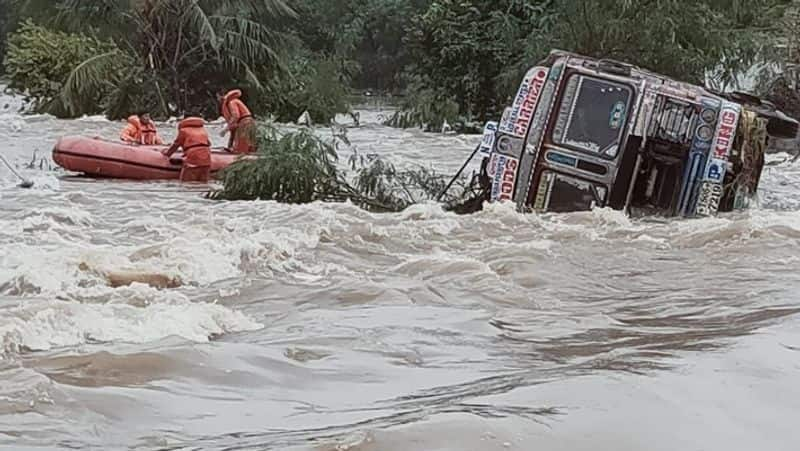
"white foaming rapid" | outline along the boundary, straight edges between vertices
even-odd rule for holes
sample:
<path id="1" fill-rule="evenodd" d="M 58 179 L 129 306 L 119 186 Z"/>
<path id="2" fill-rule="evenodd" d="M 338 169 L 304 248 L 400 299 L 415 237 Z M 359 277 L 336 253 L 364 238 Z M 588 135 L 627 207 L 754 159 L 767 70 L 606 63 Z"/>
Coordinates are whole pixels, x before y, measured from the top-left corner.
<path id="1" fill-rule="evenodd" d="M 99 342 L 145 343 L 175 337 L 197 342 L 207 341 L 212 337 L 230 333 L 257 330 L 264 326 L 249 318 L 244 314 L 214 303 L 192 302 L 186 297 L 177 293 L 165 294 L 143 285 L 136 284 L 123 290 L 132 299 L 150 298 L 157 301 L 141 306 L 113 302 L 96 304 L 62 301 L 28 300 L 16 306 L 3 308 L 0 317 L 0 348 L 6 352 L 39 351 Z"/>
<path id="2" fill-rule="evenodd" d="M 118 272 L 161 275 L 179 280 L 185 286 L 206 287 L 219 281 L 249 274 L 268 276 L 274 271 L 295 271 L 304 264 L 304 250 L 316 248 L 321 235 L 336 214 L 317 205 L 298 208 L 297 214 L 310 218 L 303 226 L 267 225 L 270 212 L 280 207 L 276 203 L 261 202 L 242 204 L 204 205 L 193 214 L 187 214 L 178 219 L 157 214 L 118 222 L 114 220 L 115 211 L 86 211 L 75 205 L 50 207 L 0 220 L 0 294 L 61 296 L 65 294 L 80 299 L 86 289 L 104 285 L 103 274 Z M 240 216 L 243 208 L 262 212 L 255 217 L 245 218 Z"/>
<path id="3" fill-rule="evenodd" d="M 569 214 L 520 214 L 509 204 L 492 204 L 474 215 L 455 215 L 434 204 L 415 205 L 398 214 L 372 214 L 349 204 L 282 205 L 271 202 L 210 202 L 178 183 L 139 183 L 59 177 L 51 188 L 20 190 L 0 169 L 0 381 L 0 448 L 17 449 L 265 449 L 440 449 L 554 449 L 568 441 L 574 449 L 680 449 L 689 443 L 711 449 L 720 444 L 718 430 L 735 431 L 729 449 L 763 448 L 788 450 L 799 441 L 793 422 L 798 407 L 796 394 L 798 338 L 797 267 L 800 244 L 800 166 L 780 157 L 764 174 L 761 205 L 749 212 L 696 220 L 636 219 L 605 209 Z M 361 114 L 362 127 L 346 129 L 359 154 L 377 153 L 404 167 L 426 164 L 442 174 L 454 174 L 480 138 L 391 129 L 375 123 L 377 114 Z M 123 123 L 96 119 L 65 121 L 45 116 L 26 117 L 9 114 L 11 121 L 0 120 L 0 150 L 30 178 L 59 174 L 27 167 L 37 149 L 39 160 L 60 135 L 117 136 Z M 114 271 L 151 273 L 180 279 L 181 287 L 163 290 L 139 284 L 116 288 L 103 274 Z M 705 355 L 715 359 L 707 371 L 693 371 Z M 711 386 L 740 388 L 732 398 L 728 390 L 707 390 Z M 331 129 L 319 126 L 314 132 L 330 138 Z M 158 124 L 166 139 L 175 127 Z M 640 420 L 622 434 L 614 428 Z M 711 430 L 696 418 L 713 419 Z M 342 146 L 341 164 L 352 151 Z M 641 412 L 659 412 L 656 422 Z"/>

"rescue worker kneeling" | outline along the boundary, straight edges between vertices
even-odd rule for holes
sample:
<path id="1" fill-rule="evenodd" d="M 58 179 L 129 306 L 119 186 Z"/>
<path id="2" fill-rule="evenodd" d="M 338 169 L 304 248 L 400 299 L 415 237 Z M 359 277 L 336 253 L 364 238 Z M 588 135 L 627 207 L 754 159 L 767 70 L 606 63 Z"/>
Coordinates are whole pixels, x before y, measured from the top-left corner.
<path id="1" fill-rule="evenodd" d="M 255 121 L 250 111 L 241 99 L 242 94 L 241 90 L 236 89 L 220 96 L 221 108 L 221 112 L 227 124 L 225 128 L 221 131 L 221 136 L 225 136 L 229 131 L 231 135 L 229 141 L 228 147 L 231 152 L 239 154 L 251 153 L 255 151 L 255 138 L 256 130 Z"/>
<path id="2" fill-rule="evenodd" d="M 128 143 L 147 145 L 162 145 L 163 141 L 159 136 L 154 122 L 151 119 L 149 113 L 144 113 L 139 116 L 133 115 L 127 119 L 128 123 L 120 135 L 120 139 Z"/>
<path id="3" fill-rule="evenodd" d="M 211 158 L 210 140 L 207 132 L 204 127 L 204 120 L 199 117 L 189 117 L 179 122 L 178 127 L 178 135 L 173 144 L 162 152 L 165 156 L 169 157 L 179 149 L 183 149 L 183 166 L 180 175 L 181 182 L 207 182 L 210 176 Z"/>

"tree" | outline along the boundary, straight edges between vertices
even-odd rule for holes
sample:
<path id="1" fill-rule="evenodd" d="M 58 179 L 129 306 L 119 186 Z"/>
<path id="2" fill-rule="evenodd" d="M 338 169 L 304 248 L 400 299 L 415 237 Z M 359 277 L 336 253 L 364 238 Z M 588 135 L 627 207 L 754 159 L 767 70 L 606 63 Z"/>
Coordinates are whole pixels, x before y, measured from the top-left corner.
<path id="1" fill-rule="evenodd" d="M 413 97 L 424 104 L 431 98 L 457 98 L 460 116 L 483 119 L 499 116 L 500 109 L 508 103 L 525 71 L 555 48 L 597 57 L 622 60 L 686 81 L 702 84 L 709 78 L 718 85 L 731 84 L 740 73 L 758 60 L 775 31 L 774 23 L 789 0 L 705 0 L 688 2 L 683 0 L 602 0 L 593 2 L 581 0 L 434 0 L 427 11 L 415 18 L 407 39 L 414 63 L 406 75 L 413 81 L 412 90 L 426 95 Z M 407 106 L 411 111 L 420 109 L 412 104 Z"/>
<path id="2" fill-rule="evenodd" d="M 68 30 L 83 30 L 93 27 L 95 34 L 111 37 L 118 44 L 118 49 L 91 57 L 80 63 L 70 74 L 64 93 L 65 104 L 73 113 L 77 113 L 79 100 L 99 87 L 111 84 L 109 115 L 113 117 L 139 109 L 152 108 L 163 116 L 193 110 L 200 110 L 210 114 L 217 112 L 216 92 L 235 85 L 242 85 L 257 90 L 262 88 L 273 72 L 281 70 L 283 59 L 282 50 L 287 37 L 258 19 L 266 17 L 291 17 L 295 14 L 284 0 L 139 0 L 54 0 L 48 8 L 55 12 L 53 24 Z M 40 5 L 40 0 L 27 0 L 22 6 L 23 12 Z M 129 70 L 121 71 L 115 69 L 120 62 L 127 63 Z"/>
<path id="3" fill-rule="evenodd" d="M 113 41 L 102 41 L 88 36 L 55 31 L 39 26 L 29 20 L 22 23 L 18 32 L 10 35 L 8 52 L 6 60 L 9 87 L 24 93 L 27 100 L 32 106 L 34 111 L 53 114 L 57 116 L 68 116 L 68 111 L 60 94 L 66 85 L 69 74 L 76 68 L 79 62 L 99 54 L 118 51 Z M 83 113 L 98 113 L 101 109 L 100 104 L 108 91 L 107 86 L 98 86 L 97 90 L 78 100 L 77 108 Z"/>
<path id="4" fill-rule="evenodd" d="M 0 74 L 3 74 L 3 63 L 6 51 L 7 35 L 14 20 L 11 0 L 0 0 Z"/>
<path id="5" fill-rule="evenodd" d="M 354 86 L 361 88 L 372 88 L 381 91 L 398 91 L 406 87 L 402 75 L 405 69 L 411 62 L 411 56 L 404 42 L 407 31 L 412 25 L 415 17 L 429 7 L 431 0 L 363 0 L 364 4 L 361 10 L 362 35 L 354 51 L 355 58 L 361 69 L 354 79 Z"/>
<path id="6" fill-rule="evenodd" d="M 402 80 L 400 76 L 410 59 L 403 42 L 407 29 L 417 14 L 424 11 L 430 4 L 432 0 L 299 0 L 295 7 L 300 18 L 291 27 L 307 49 L 337 62 L 344 77 L 356 87 L 390 91 L 402 89 Z"/>
<path id="7" fill-rule="evenodd" d="M 505 67 L 516 62 L 523 51 L 522 40 L 549 13 L 549 2 L 523 2 L 516 0 L 435 0 L 426 11 L 414 19 L 405 42 L 408 46 L 413 62 L 409 69 L 409 76 L 416 91 L 429 90 L 436 95 L 455 99 L 462 115 L 474 115 L 481 121 L 498 114 L 506 103 L 508 88 L 496 82 Z"/>
<path id="8" fill-rule="evenodd" d="M 778 109 L 788 114 L 796 119 L 800 119 L 800 2 L 795 2 L 784 12 L 784 16 L 776 24 L 779 33 L 772 45 L 766 48 L 758 76 L 761 88 L 758 92 L 776 105 Z"/>
<path id="9" fill-rule="evenodd" d="M 754 64 L 764 46 L 768 45 L 775 30 L 774 24 L 789 0 L 705 0 L 688 2 L 681 0 L 604 0 L 596 2 L 585 2 L 578 0 L 565 0 L 552 3 L 550 9 L 552 16 L 543 32 L 528 36 L 523 47 L 527 50 L 520 62 L 529 65 L 540 59 L 553 47 L 572 51 L 590 56 L 623 60 L 678 79 L 703 85 L 709 75 L 716 82 L 722 84 L 734 82 L 736 76 Z M 519 74 L 524 67 L 518 67 Z"/>

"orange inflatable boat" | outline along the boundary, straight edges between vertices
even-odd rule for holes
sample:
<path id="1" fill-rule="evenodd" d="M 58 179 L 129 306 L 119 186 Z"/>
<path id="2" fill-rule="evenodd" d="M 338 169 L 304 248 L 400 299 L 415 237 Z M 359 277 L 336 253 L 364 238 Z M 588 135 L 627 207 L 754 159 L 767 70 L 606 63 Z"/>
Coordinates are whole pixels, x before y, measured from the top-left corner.
<path id="1" fill-rule="evenodd" d="M 182 164 L 181 153 L 176 153 L 171 158 L 159 153 L 168 146 L 133 145 L 121 142 L 80 136 L 67 136 L 59 139 L 53 148 L 53 159 L 56 164 L 69 171 L 83 173 L 89 176 L 140 180 L 155 180 L 178 179 Z M 211 170 L 213 174 L 231 164 L 240 156 L 220 149 L 212 149 Z"/>

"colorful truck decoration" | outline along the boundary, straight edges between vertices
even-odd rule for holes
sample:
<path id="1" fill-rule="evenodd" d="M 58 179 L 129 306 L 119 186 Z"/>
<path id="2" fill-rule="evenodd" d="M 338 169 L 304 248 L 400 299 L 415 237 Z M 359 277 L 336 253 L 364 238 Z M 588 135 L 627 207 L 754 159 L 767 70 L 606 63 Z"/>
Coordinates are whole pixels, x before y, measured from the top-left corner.
<path id="1" fill-rule="evenodd" d="M 481 179 L 490 201 L 513 201 L 520 210 L 564 212 L 606 207 L 623 210 L 633 214 L 655 214 L 667 216 L 708 216 L 745 207 L 756 194 L 764 161 L 764 152 L 770 137 L 788 139 L 797 137 L 798 122 L 775 110 L 771 104 L 745 94 L 723 93 L 681 82 L 620 62 L 596 59 L 554 50 L 548 57 L 525 75 L 512 105 L 507 109 L 500 122 L 487 124 L 481 149 L 484 159 Z"/>

